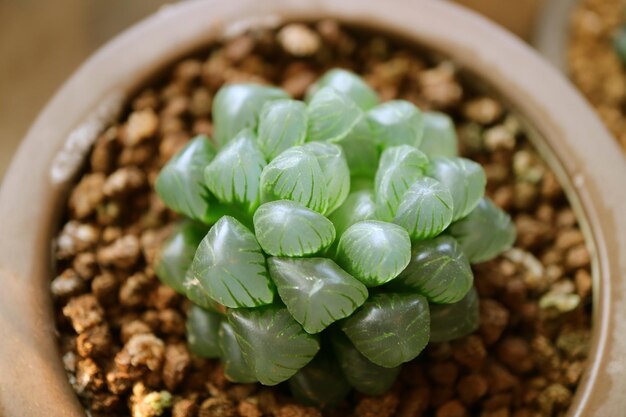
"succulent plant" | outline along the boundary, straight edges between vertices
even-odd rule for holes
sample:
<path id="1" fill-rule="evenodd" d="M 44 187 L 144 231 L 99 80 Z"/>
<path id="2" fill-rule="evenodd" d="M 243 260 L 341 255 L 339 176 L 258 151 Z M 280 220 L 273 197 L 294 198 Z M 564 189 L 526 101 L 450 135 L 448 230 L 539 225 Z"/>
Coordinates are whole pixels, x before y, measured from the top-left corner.
<path id="1" fill-rule="evenodd" d="M 379 104 L 377 94 L 353 73 L 338 69 L 328 72 L 311 89 L 305 102 L 294 100 L 278 88 L 247 84 L 224 86 L 214 99 L 215 142 L 203 136 L 196 137 L 165 166 L 156 181 L 156 190 L 167 206 L 186 218 L 162 245 L 155 271 L 162 281 L 194 302 L 188 315 L 187 332 L 190 350 L 202 357 L 220 358 L 229 380 L 274 385 L 288 381 L 294 395 L 302 401 L 324 405 L 339 401 L 353 388 L 367 394 L 381 394 L 393 384 L 402 364 L 416 358 L 428 343 L 453 340 L 477 329 L 478 305 L 470 263 L 489 260 L 511 246 L 516 236 L 509 217 L 485 197 L 486 175 L 479 164 L 457 156 L 454 122 L 445 114 L 424 112 L 402 99 Z"/>

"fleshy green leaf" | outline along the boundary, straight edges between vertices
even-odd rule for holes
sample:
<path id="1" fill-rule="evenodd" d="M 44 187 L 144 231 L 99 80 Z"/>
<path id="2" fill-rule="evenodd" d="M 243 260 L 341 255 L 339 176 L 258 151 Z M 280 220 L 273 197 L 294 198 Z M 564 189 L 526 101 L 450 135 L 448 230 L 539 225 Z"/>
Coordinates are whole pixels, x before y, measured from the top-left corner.
<path id="1" fill-rule="evenodd" d="M 328 207 L 325 213 L 331 213 L 343 204 L 350 190 L 350 173 L 342 148 L 334 144 L 321 142 L 312 142 L 304 145 L 303 149 L 316 157 L 324 176 L 328 195 Z"/>
<path id="2" fill-rule="evenodd" d="M 413 240 L 421 240 L 430 238 L 436 236 L 446 229 L 452 220 L 453 210 L 453 200 L 449 190 L 445 186 L 435 179 L 425 177 L 419 179 L 412 184 L 404 195 L 397 210 L 393 221 L 406 229 Z"/>
<path id="3" fill-rule="evenodd" d="M 434 157 L 438 156 L 445 157 L 455 157 L 458 153 L 458 140 L 453 120 L 446 114 L 438 112 L 424 112 L 424 130 L 423 139 L 420 148 L 424 153 L 430 157 Z"/>
<path id="4" fill-rule="evenodd" d="M 478 295 L 474 287 L 472 288 L 463 299 L 456 303 L 439 305 L 435 304 L 430 304 L 431 329 L 430 342 L 436 343 L 449 341 L 463 337 L 477 330 L 479 326 L 479 302 Z"/>
<path id="5" fill-rule="evenodd" d="M 335 332 L 332 336 L 332 345 L 339 364 L 345 377 L 352 387 L 358 391 L 367 395 L 375 396 L 380 395 L 386 392 L 391 388 L 400 372 L 400 367 L 387 368 L 374 364 L 359 352 L 343 332 Z"/>
<path id="6" fill-rule="evenodd" d="M 208 188 L 222 203 L 243 205 L 246 211 L 253 212 L 260 203 L 260 194 L 259 185 L 261 173 L 266 164 L 264 157 L 255 140 L 253 132 L 248 129 L 244 129 L 234 139 L 229 142 L 220 150 L 215 158 L 205 169 L 205 180 Z"/>
<path id="7" fill-rule="evenodd" d="M 343 205 L 330 215 L 329 218 L 335 226 L 337 236 L 340 237 L 351 225 L 364 220 L 372 220 L 376 218 L 376 208 L 373 191 L 368 190 L 361 190 L 349 194 Z"/>
<path id="8" fill-rule="evenodd" d="M 215 221 L 215 217 L 211 211 L 210 195 L 204 184 L 204 171 L 215 155 L 215 151 L 206 136 L 199 136 L 191 141 L 166 164 L 158 175 L 155 185 L 156 191 L 167 207 L 178 213 L 198 221 L 209 224 Z"/>
<path id="9" fill-rule="evenodd" d="M 218 333 L 223 316 L 214 312 L 205 310 L 198 306 L 192 305 L 187 314 L 186 331 L 189 350 L 197 356 L 209 358 L 217 358 L 221 356 L 221 352 L 218 337 Z"/>
<path id="10" fill-rule="evenodd" d="M 349 167 L 351 176 L 358 177 L 373 178 L 376 172 L 380 155 L 380 149 L 379 145 L 374 139 L 366 118 L 362 118 L 347 135 L 336 143 L 343 148 L 347 163 Z"/>
<path id="11" fill-rule="evenodd" d="M 337 254 L 339 264 L 368 287 L 374 287 L 385 283 L 393 279 L 408 265 L 411 255 L 411 243 L 408 233 L 401 227 L 391 223 L 373 220 L 357 222 L 348 228 L 340 238 Z"/>
<path id="12" fill-rule="evenodd" d="M 244 128 L 250 128 L 256 131 L 260 112 L 264 104 L 268 101 L 280 99 L 288 99 L 289 97 L 285 91 L 274 87 L 252 84 L 235 84 L 222 87 L 215 96 L 213 101 L 212 112 L 213 122 L 215 127 L 214 132 L 214 138 L 221 147 L 234 137 Z"/>
<path id="13" fill-rule="evenodd" d="M 516 231 L 509 215 L 494 205 L 492 201 L 484 197 L 472 212 L 466 217 L 452 224 L 449 229 L 449 233 L 456 238 L 463 251 L 471 263 L 477 263 L 486 261 L 492 259 L 501 253 L 511 248 L 516 238 Z"/>
<path id="14" fill-rule="evenodd" d="M 349 393 L 352 388 L 341 372 L 335 360 L 329 355 L 324 355 L 324 352 L 320 352 L 312 361 L 297 373 L 289 380 L 289 384 L 292 394 L 296 399 L 305 404 L 323 407 L 336 404 L 345 398 Z"/>
<path id="15" fill-rule="evenodd" d="M 408 266 L 391 284 L 394 289 L 415 291 L 425 296 L 429 301 L 437 303 L 455 303 L 461 300 L 473 286 L 473 274 L 468 261 L 454 238 L 443 234 L 431 240 L 417 242 L 413 247 L 411 261 Z"/>
<path id="16" fill-rule="evenodd" d="M 429 342 L 430 323 L 428 303 L 424 297 L 416 294 L 404 294 L 380 293 L 374 295 L 354 314 L 342 323 L 342 329 L 357 349 L 372 362 L 380 366 L 388 368 L 394 368 L 417 357 Z"/>
<path id="17" fill-rule="evenodd" d="M 223 365 L 225 376 L 231 381 L 239 383 L 250 383 L 257 382 L 257 379 L 252 368 L 246 362 L 243 355 L 234 330 L 230 323 L 223 319 L 219 329 L 219 344 L 222 355 L 221 361 Z"/>
<path id="18" fill-rule="evenodd" d="M 291 148 L 278 156 L 267 165 L 261 174 L 261 190 L 263 202 L 278 200 L 292 200 L 320 213 L 325 213 L 328 207 L 329 199 L 325 176 L 315 155 L 307 151 L 300 146 Z"/>
<path id="19" fill-rule="evenodd" d="M 269 161 L 290 147 L 303 144 L 306 138 L 308 122 L 308 118 L 306 110 L 306 106 L 302 101 L 282 99 L 266 102 L 261 111 L 258 132 L 258 142 L 261 149 Z"/>
<path id="20" fill-rule="evenodd" d="M 626 64 L 626 25 L 622 24 L 622 26 L 618 28 L 615 34 L 613 42 L 613 46 L 616 53 L 621 60 L 623 64 Z"/>
<path id="21" fill-rule="evenodd" d="M 194 287 L 206 293 L 208 297 L 225 306 L 233 308 L 246 307 L 254 307 L 271 303 L 274 295 L 274 289 L 268 277 L 264 256 L 254 234 L 238 221 L 230 216 L 224 216 L 213 226 L 200 244 L 198 248 L 188 274 L 186 288 Z"/>
<path id="22" fill-rule="evenodd" d="M 379 101 L 377 93 L 370 87 L 357 75 L 349 71 L 342 69 L 332 69 L 325 73 L 313 86 L 309 94 L 308 100 L 316 91 L 324 87 L 330 86 L 343 93 L 353 100 L 362 110 L 366 111 L 377 105 Z"/>
<path id="23" fill-rule="evenodd" d="M 311 141 L 339 141 L 349 133 L 359 120 L 363 117 L 363 113 L 356 103 L 346 95 L 332 87 L 323 87 L 313 94 L 308 105 L 308 116 L 309 120 L 308 133 L 308 139 Z"/>
<path id="24" fill-rule="evenodd" d="M 401 145 L 388 148 L 382 153 L 375 179 L 376 202 L 377 208 L 377 216 L 380 220 L 391 221 L 393 218 L 402 198 L 411 185 L 418 179 L 424 176 L 424 172 L 428 165 L 428 159 L 425 154 L 413 147 L 408 145 Z"/>
<path id="25" fill-rule="evenodd" d="M 319 350 L 319 343 L 316 336 L 308 334 L 292 317 L 285 307 L 273 305 L 260 308 L 229 310 L 228 319 L 233 328 L 246 363 L 253 369 L 257 379 L 264 385 L 275 385 L 285 381 L 290 378 L 312 360 Z"/>
<path id="26" fill-rule="evenodd" d="M 395 146 L 404 144 L 416 147 L 419 147 L 421 143 L 424 129 L 423 117 L 421 112 L 416 106 L 409 102 L 404 100 L 393 100 L 380 104 L 367 112 L 367 119 L 376 141 L 382 143 L 384 147 Z"/>
<path id="27" fill-rule="evenodd" d="M 322 215 L 296 202 L 285 200 L 279 200 L 261 205 L 254 215 L 254 226 L 257 240 L 266 253 L 275 256 L 282 256 L 297 257 L 315 254 L 329 247 L 335 239 L 335 229 L 331 221 Z"/>
<path id="28" fill-rule="evenodd" d="M 186 273 L 193 259 L 197 247 L 206 234 L 207 228 L 190 221 L 182 221 L 176 228 L 166 241 L 161 244 L 155 264 L 155 272 L 158 278 L 165 284 L 183 295 L 185 291 L 184 284 Z"/>
<path id="29" fill-rule="evenodd" d="M 486 180 L 485 172 L 480 164 L 464 158 L 451 158 L 437 157 L 432 160 L 428 170 L 427 175 L 440 181 L 450 192 L 452 196 L 454 209 L 453 220 L 457 220 L 468 215 L 478 204 L 485 192 Z"/>
<path id="30" fill-rule="evenodd" d="M 327 258 L 268 258 L 268 265 L 271 277 L 276 285 L 280 296 L 293 318 L 301 324 L 308 333 L 318 333 L 334 322 L 350 315 L 367 299 L 368 292 L 365 286 L 342 269 L 334 262 Z"/>

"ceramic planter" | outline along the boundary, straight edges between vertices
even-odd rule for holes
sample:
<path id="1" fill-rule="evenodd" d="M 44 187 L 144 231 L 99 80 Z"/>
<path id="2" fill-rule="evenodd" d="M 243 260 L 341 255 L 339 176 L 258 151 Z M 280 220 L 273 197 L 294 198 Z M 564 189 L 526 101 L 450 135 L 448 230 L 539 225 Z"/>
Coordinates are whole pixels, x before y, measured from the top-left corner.
<path id="1" fill-rule="evenodd" d="M 480 17 L 445 2 L 434 0 L 378 2 L 319 0 L 315 2 L 282 0 L 224 2 L 223 0 L 190 1 L 166 8 L 111 42 L 81 67 L 46 107 L 28 133 L 5 178 L 0 193 L 0 283 L 0 328 L 4 332 L 0 348 L 0 415 L 8 417 L 36 416 L 56 417 L 85 415 L 68 382 L 57 350 L 49 282 L 52 273 L 50 243 L 57 227 L 67 189 L 97 133 L 118 113 L 126 97 L 167 64 L 204 45 L 219 36 L 235 33 L 252 25 L 273 25 L 282 21 L 331 17 L 348 24 L 358 25 L 400 36 L 449 56 L 498 94 L 524 121 L 534 143 L 560 179 L 581 222 L 592 257 L 594 296 L 593 344 L 586 373 L 577 391 L 569 416 L 618 416 L 626 409 L 626 336 L 626 279 L 626 186 L 626 164 L 616 144 L 591 110 L 569 84 L 527 47 Z"/>

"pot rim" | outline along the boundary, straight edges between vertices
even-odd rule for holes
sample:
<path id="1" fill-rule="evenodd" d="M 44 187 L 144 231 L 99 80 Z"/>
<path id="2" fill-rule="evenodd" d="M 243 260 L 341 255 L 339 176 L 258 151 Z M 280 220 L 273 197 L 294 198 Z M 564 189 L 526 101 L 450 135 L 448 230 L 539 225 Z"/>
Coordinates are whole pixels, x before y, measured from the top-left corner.
<path id="1" fill-rule="evenodd" d="M 0 241 L 0 279 L 6 286 L 0 294 L 0 326 L 7 336 L 0 346 L 0 414 L 7 416 L 79 416 L 85 414 L 67 380 L 57 347 L 49 285 L 51 270 L 50 241 L 55 231 L 68 185 L 98 132 L 117 115 L 125 99 L 144 81 L 175 60 L 221 36 L 234 33 L 252 25 L 272 25 L 284 20 L 307 20 L 331 17 L 343 22 L 391 33 L 444 54 L 488 84 L 525 120 L 534 144 L 558 176 L 581 222 L 592 259 L 594 302 L 593 346 L 587 369 L 567 416 L 619 415 L 626 406 L 626 367 L 623 363 L 626 351 L 626 322 L 617 318 L 626 308 L 626 282 L 619 282 L 626 272 L 626 242 L 626 191 L 621 182 L 626 176 L 626 166 L 622 154 L 600 121 L 570 84 L 523 43 L 481 17 L 458 6 L 436 0 L 395 0 L 386 2 L 279 0 L 224 2 L 217 0 L 194 0 L 166 7 L 108 43 L 82 65 L 45 107 L 25 137 L 6 174 L 0 192 L 0 218 L 5 223 Z M 32 391 L 37 393 L 36 399 L 29 398 Z"/>

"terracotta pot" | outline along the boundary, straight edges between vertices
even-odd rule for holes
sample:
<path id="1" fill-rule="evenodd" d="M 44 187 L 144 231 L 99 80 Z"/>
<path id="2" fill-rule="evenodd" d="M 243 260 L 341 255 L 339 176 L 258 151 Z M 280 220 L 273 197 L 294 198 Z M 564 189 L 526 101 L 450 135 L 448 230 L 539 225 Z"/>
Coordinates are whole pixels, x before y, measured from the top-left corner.
<path id="1" fill-rule="evenodd" d="M 626 276 L 626 190 L 626 165 L 618 148 L 598 119 L 571 86 L 526 46 L 484 19 L 443 1 L 433 0 L 383 2 L 354 0 L 295 1 L 291 0 L 235 1 L 189 1 L 163 9 L 108 44 L 79 69 L 45 108 L 24 139 L 0 189 L 0 217 L 2 224 L 0 239 L 0 327 L 4 335 L 0 347 L 0 415 L 7 417 L 52 417 L 85 415 L 66 378 L 56 344 L 49 284 L 52 273 L 50 243 L 57 226 L 69 183 L 99 130 L 117 114 L 124 99 L 135 89 L 170 62 L 224 34 L 234 33 L 252 25 L 275 24 L 283 20 L 329 17 L 401 36 L 434 50 L 445 53 L 496 91 L 526 122 L 533 141 L 560 179 L 581 221 L 593 259 L 594 301 L 593 345 L 587 370 L 570 411 L 570 416 L 619 416 L 626 408 L 626 320 L 626 283 L 621 278 Z"/>

